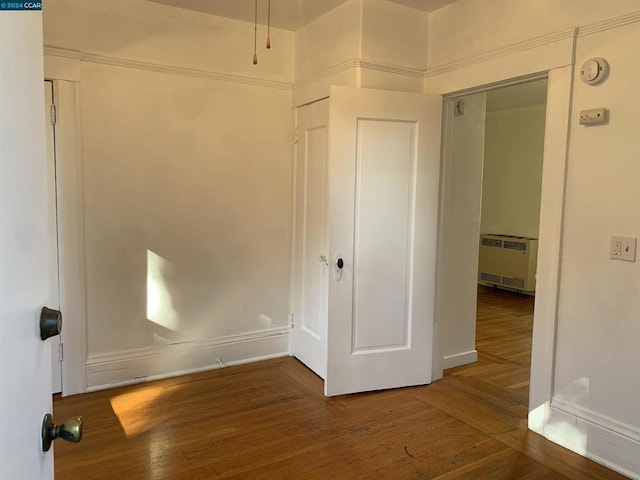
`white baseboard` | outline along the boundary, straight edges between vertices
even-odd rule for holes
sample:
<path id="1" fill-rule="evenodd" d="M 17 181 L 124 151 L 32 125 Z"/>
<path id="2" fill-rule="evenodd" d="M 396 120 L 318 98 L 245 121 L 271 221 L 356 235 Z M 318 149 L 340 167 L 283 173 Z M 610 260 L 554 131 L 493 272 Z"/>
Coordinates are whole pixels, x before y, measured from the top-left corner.
<path id="1" fill-rule="evenodd" d="M 447 356 L 443 357 L 443 369 L 447 369 L 456 367 L 467 364 L 476 362 L 478 357 L 477 349 L 470 351 Z"/>
<path id="2" fill-rule="evenodd" d="M 640 479 L 640 429 L 632 425 L 628 425 L 554 396 L 551 405 L 549 422 L 544 426 L 544 435 L 548 439 L 597 462 L 630 478 Z"/>
<path id="3" fill-rule="evenodd" d="M 87 391 L 94 391 L 202 371 L 284 356 L 288 355 L 288 327 L 278 328 L 202 341 L 171 344 L 89 356 L 87 360 Z"/>

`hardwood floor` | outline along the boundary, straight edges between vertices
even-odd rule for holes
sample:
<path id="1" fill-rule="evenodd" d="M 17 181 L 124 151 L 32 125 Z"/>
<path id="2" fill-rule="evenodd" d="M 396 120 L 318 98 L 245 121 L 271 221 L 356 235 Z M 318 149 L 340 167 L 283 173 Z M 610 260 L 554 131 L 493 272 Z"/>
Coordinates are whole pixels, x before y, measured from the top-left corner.
<path id="1" fill-rule="evenodd" d="M 533 298 L 481 287 L 479 291 L 477 341 L 478 363 L 446 371 L 443 379 L 426 386 L 329 398 L 322 396 L 322 381 L 294 358 L 283 358 L 149 383 L 54 400 L 56 421 L 81 413 L 85 417 L 84 438 L 80 444 L 55 443 L 56 480 L 139 479 L 495 479 L 617 479 L 626 478 L 552 443 L 526 429 Z"/>

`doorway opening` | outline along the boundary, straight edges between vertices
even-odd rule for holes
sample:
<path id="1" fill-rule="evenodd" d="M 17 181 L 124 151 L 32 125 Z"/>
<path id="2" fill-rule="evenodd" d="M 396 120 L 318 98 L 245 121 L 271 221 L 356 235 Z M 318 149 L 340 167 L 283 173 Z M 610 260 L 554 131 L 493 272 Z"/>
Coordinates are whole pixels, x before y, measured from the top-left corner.
<path id="1" fill-rule="evenodd" d="M 442 267 L 439 275 L 442 282 L 439 304 L 439 316 L 446 319 L 443 329 L 443 368 L 448 369 L 475 362 L 487 372 L 484 380 L 501 388 L 509 389 L 524 405 L 528 405 L 537 254 L 545 133 L 547 78 L 538 79 L 448 98 L 443 175 L 442 213 L 440 258 Z"/>

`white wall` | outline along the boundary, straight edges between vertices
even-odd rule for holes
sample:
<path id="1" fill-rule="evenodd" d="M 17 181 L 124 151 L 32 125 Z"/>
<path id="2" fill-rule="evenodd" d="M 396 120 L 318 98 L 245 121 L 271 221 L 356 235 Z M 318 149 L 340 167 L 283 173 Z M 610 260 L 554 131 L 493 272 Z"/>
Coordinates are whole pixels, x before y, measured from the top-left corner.
<path id="1" fill-rule="evenodd" d="M 426 66 L 428 14 L 385 0 L 351 0 L 297 30 L 295 34 L 295 87 L 293 101 L 296 107 L 328 96 L 331 85 L 337 85 L 418 92 L 422 91 L 423 71 Z"/>
<path id="2" fill-rule="evenodd" d="M 427 40 L 428 14 L 402 5 L 384 0 L 364 0 L 362 4 L 362 43 L 360 55 L 362 60 L 387 65 L 392 65 L 421 70 L 425 70 L 427 66 Z"/>
<path id="3" fill-rule="evenodd" d="M 537 238 L 539 222 L 545 118 L 545 105 L 543 104 L 487 112 L 485 127 L 485 148 L 483 173 L 481 233 L 503 234 Z"/>
<path id="4" fill-rule="evenodd" d="M 84 209 L 84 225 L 89 389 L 116 382 L 166 375 L 217 365 L 218 358 L 227 363 L 286 353 L 287 344 L 291 174 L 291 96 L 293 33 L 273 29 L 273 52 L 261 53 L 258 67 L 251 65 L 253 31 L 248 24 L 141 1 L 134 2 L 51 0 L 44 8 L 45 45 L 78 52 L 76 60 L 79 81 Z"/>
<path id="5" fill-rule="evenodd" d="M 273 48 L 267 52 L 264 46 L 258 45 L 259 66 L 252 65 L 254 28 L 253 24 L 194 12 L 142 0 L 48 0 L 44 8 L 45 45 L 73 49 L 86 53 L 97 53 L 114 57 L 165 65 L 289 82 L 293 81 L 293 33 L 274 28 L 271 33 Z"/>
<path id="6" fill-rule="evenodd" d="M 473 70 L 476 74 L 475 85 L 481 85 L 484 78 L 501 79 L 506 71 L 529 71 L 521 60 L 555 42 L 551 37 L 536 38 L 570 26 L 579 26 L 574 63 L 578 69 L 588 57 L 603 56 L 611 63 L 612 71 L 609 80 L 601 86 L 591 87 L 574 78 L 562 233 L 556 344 L 554 352 L 555 374 L 550 411 L 542 432 L 549 438 L 635 478 L 640 478 L 640 417 L 635 401 L 640 395 L 640 383 L 637 379 L 636 366 L 640 360 L 637 346 L 640 275 L 639 264 L 608 260 L 609 239 L 611 235 L 639 236 L 640 217 L 632 206 L 640 201 L 636 180 L 640 174 L 636 156 L 638 150 L 637 111 L 640 105 L 636 92 L 640 77 L 637 59 L 637 44 L 640 37 L 640 12 L 636 1 L 603 2 L 588 0 L 542 1 L 534 0 L 523 2 L 461 0 L 455 4 L 431 15 L 429 26 L 429 65 L 433 66 L 461 61 L 447 70 Z M 578 124 L 579 110 L 606 106 L 611 112 L 610 123 L 588 128 Z M 445 91 L 447 77 L 459 82 L 459 77 L 443 75 L 444 79 L 427 83 Z M 496 65 L 502 69 L 488 75 L 486 71 Z M 532 41 L 509 50 L 516 42 Z M 486 60 L 480 55 L 499 52 Z M 551 314 L 556 309 L 544 309 Z"/>
<path id="7" fill-rule="evenodd" d="M 615 0 L 611 1 L 591 0 L 460 0 L 429 15 L 428 63 L 431 68 L 477 56 L 504 47 L 570 28 L 587 25 L 591 23 L 629 13 L 638 10 L 638 0 Z"/>
<path id="8" fill-rule="evenodd" d="M 295 34 L 295 81 L 297 85 L 306 83 L 320 75 L 326 70 L 330 69 L 360 56 L 360 27 L 361 9 L 360 0 L 350 0 L 299 29 Z"/>
<path id="9" fill-rule="evenodd" d="M 640 103 L 637 93 L 640 76 L 637 57 L 640 22 L 632 24 L 579 37 L 576 54 L 576 65 L 580 66 L 586 59 L 596 56 L 606 57 L 611 66 L 610 79 L 601 85 L 593 88 L 576 79 L 571 122 L 571 139 L 569 152 L 558 322 L 555 391 L 556 414 L 551 421 L 555 430 L 562 430 L 566 417 L 579 419 L 571 432 L 570 446 L 627 468 L 640 477 L 640 461 L 636 451 L 634 458 L 625 458 L 626 442 L 616 441 L 589 426 L 589 420 L 599 426 L 605 425 L 633 439 L 632 446 L 637 450 L 640 436 L 640 416 L 635 399 L 640 398 L 640 384 L 637 373 L 640 356 L 638 341 L 640 337 L 640 264 L 609 260 L 610 235 L 640 236 L 640 214 L 636 208 L 627 208 L 640 202 L 638 152 L 640 148 L 640 139 L 637 134 Z M 610 122 L 606 125 L 588 128 L 578 124 L 579 111 L 598 106 L 610 109 Z"/>

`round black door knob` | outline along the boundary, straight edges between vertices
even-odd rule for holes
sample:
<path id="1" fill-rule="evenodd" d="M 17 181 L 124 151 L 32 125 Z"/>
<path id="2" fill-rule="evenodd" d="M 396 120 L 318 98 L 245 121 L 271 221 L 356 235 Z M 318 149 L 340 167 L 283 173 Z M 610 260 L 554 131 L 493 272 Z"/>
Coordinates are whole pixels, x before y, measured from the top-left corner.
<path id="1" fill-rule="evenodd" d="M 43 307 L 41 311 L 40 320 L 40 336 L 43 341 L 49 338 L 60 334 L 62 326 L 62 315 L 60 311 L 46 307 Z"/>
<path id="2" fill-rule="evenodd" d="M 336 262 L 336 265 L 338 269 L 342 269 L 344 266 L 344 262 L 342 258 L 338 258 Z"/>

